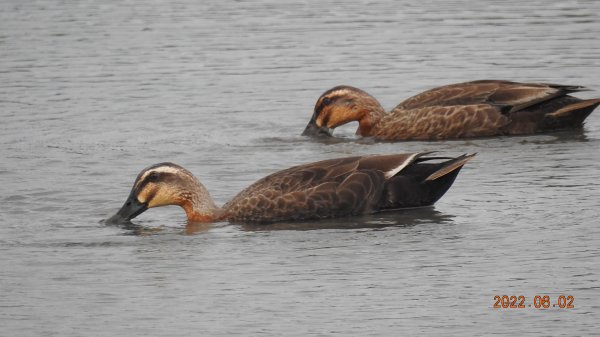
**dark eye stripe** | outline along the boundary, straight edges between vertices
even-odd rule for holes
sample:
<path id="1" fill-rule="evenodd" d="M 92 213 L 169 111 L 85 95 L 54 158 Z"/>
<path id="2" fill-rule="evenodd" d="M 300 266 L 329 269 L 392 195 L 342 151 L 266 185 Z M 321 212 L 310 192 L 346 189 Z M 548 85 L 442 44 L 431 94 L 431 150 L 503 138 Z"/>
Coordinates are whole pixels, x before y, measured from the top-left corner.
<path id="1" fill-rule="evenodd" d="M 329 113 L 328 115 L 324 116 L 322 121 L 322 125 L 325 126 L 327 126 L 328 122 L 330 118 L 330 117 Z"/>
<path id="2" fill-rule="evenodd" d="M 161 181 L 165 181 L 167 180 L 174 175 L 173 173 L 165 172 L 158 172 L 154 171 L 150 173 L 144 178 L 144 180 L 139 183 L 137 189 L 136 188 L 138 194 L 140 192 L 150 183 Z"/>
<path id="3" fill-rule="evenodd" d="M 154 182 L 158 181 L 161 175 L 161 174 L 155 171 L 152 171 L 146 178 L 146 180 L 150 182 Z"/>
<path id="4" fill-rule="evenodd" d="M 319 101 L 318 105 L 315 110 L 316 112 L 320 112 L 324 107 L 331 104 L 337 97 L 324 97 Z"/>

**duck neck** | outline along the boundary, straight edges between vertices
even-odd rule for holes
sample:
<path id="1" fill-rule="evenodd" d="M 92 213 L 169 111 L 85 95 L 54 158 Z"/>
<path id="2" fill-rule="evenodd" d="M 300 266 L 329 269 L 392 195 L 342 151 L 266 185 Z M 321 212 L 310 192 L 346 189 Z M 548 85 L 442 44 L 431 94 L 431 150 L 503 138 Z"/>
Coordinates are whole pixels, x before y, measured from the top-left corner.
<path id="1" fill-rule="evenodd" d="M 384 110 L 378 102 L 374 98 L 372 103 L 363 107 L 363 112 L 359 121 L 359 126 L 357 130 L 356 134 L 363 137 L 370 136 L 373 128 L 381 120 L 385 114 Z"/>
<path id="2" fill-rule="evenodd" d="M 186 192 L 181 195 L 181 199 L 180 206 L 185 210 L 187 217 L 189 223 L 208 223 L 217 221 L 221 219 L 223 214 L 223 210 L 215 204 L 209 193 L 203 185 L 199 184 L 195 190 Z"/>

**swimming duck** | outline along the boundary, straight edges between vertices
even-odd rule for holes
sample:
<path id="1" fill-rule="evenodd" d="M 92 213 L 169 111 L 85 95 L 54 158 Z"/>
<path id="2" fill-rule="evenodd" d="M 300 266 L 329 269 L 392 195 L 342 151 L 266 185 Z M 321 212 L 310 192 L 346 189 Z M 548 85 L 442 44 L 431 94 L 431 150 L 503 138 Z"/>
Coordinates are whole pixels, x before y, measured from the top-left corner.
<path id="1" fill-rule="evenodd" d="M 352 121 L 359 121 L 356 135 L 383 140 L 429 140 L 452 139 L 505 135 L 520 135 L 537 133 L 561 129 L 582 127 L 584 119 L 600 104 L 600 99 L 583 100 L 569 95 L 571 93 L 586 90 L 585 87 L 537 83 L 523 83 L 494 80 L 481 80 L 438 87 L 406 99 L 387 114 L 375 98 L 364 91 L 350 86 L 338 86 L 324 92 L 317 101 L 312 118 L 302 134 L 307 136 L 327 135 L 331 136 L 334 128 Z"/>
<path id="2" fill-rule="evenodd" d="M 403 154 L 360 156 L 326 160 L 292 167 L 272 174 L 257 181 L 241 192 L 222 207 L 217 206 L 206 189 L 188 170 L 174 163 L 161 163 L 150 166 L 139 173 L 128 198 L 120 210 L 108 222 L 123 222 L 131 220 L 149 208 L 170 205 L 178 205 L 184 209 L 189 223 L 227 221 L 245 223 L 264 223 L 290 220 L 315 219 L 365 214 L 383 211 L 432 205 L 449 189 L 463 165 L 472 158 L 474 154 L 455 157 L 433 157 L 424 152 Z"/>

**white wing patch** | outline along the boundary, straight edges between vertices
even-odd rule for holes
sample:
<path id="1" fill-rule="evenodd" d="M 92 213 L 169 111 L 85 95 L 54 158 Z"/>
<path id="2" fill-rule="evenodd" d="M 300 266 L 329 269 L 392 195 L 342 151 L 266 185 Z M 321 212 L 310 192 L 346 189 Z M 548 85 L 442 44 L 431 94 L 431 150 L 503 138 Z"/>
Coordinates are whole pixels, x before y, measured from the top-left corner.
<path id="1" fill-rule="evenodd" d="M 394 176 L 407 166 L 412 163 L 415 159 L 424 154 L 425 153 L 417 153 L 413 154 L 402 163 L 402 164 L 395 168 L 384 173 L 385 179 L 389 179 Z"/>

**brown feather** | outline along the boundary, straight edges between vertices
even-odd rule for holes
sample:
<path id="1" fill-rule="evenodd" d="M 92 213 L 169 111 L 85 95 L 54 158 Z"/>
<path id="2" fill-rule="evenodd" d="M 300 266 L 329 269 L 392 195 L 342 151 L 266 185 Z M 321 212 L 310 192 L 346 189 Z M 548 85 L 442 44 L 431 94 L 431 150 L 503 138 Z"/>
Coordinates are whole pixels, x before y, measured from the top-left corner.
<path id="1" fill-rule="evenodd" d="M 584 87 L 542 83 L 523 83 L 494 80 L 481 80 L 443 86 L 431 89 L 407 99 L 394 108 L 390 113 L 386 113 L 374 98 L 362 90 L 347 86 L 341 86 L 326 92 L 318 101 L 322 102 L 326 98 L 333 99 L 330 107 L 315 109 L 315 115 L 337 122 L 327 126 L 328 133 L 336 126 L 355 120 L 359 122 L 358 135 L 384 140 L 432 140 L 527 134 L 550 131 L 560 129 L 581 127 L 586 117 L 596 108 L 598 100 L 581 100 L 567 94 L 588 89 Z M 349 107 L 362 107 L 357 110 Z M 307 128 L 311 127 L 312 119 Z"/>
<path id="2" fill-rule="evenodd" d="M 339 158 L 297 166 L 274 173 L 259 180 L 241 192 L 221 208 L 217 207 L 204 186 L 187 169 L 172 163 L 160 163 L 144 169 L 138 176 L 127 200 L 122 207 L 109 221 L 119 222 L 131 220 L 149 208 L 170 205 L 180 205 L 185 211 L 189 222 L 211 222 L 223 220 L 238 222 L 269 222 L 357 215 L 404 207 L 414 207 L 431 205 L 441 197 L 452 184 L 461 167 L 467 161 L 465 156 L 455 158 L 425 157 L 426 153 L 414 153 L 377 156 Z M 446 160 L 440 163 L 431 163 L 440 160 Z"/>
<path id="3" fill-rule="evenodd" d="M 359 160 L 359 164 L 358 169 L 365 170 L 373 169 L 383 171 L 387 178 L 389 174 L 394 175 L 407 165 L 408 165 L 418 158 L 429 153 L 430 152 L 424 152 L 422 153 L 415 153 L 386 155 L 372 156 L 363 157 Z"/>
<path id="4" fill-rule="evenodd" d="M 414 187 L 419 189 L 419 182 L 425 182 L 425 178 L 433 173 L 430 165 L 414 164 L 417 158 L 423 157 L 426 153 L 354 157 L 322 161 L 298 166 L 277 172 L 259 180 L 241 192 L 223 206 L 226 218 L 232 221 L 249 222 L 271 222 L 275 221 L 334 217 L 370 213 L 379 211 L 387 184 L 386 172 L 397 170 L 393 177 L 401 176 L 405 168 L 411 172 L 411 176 L 407 178 Z M 466 160 L 446 169 L 447 173 L 463 166 Z M 421 174 L 415 165 L 421 165 L 425 170 Z M 443 186 L 448 188 L 452 181 Z"/>
<path id="5" fill-rule="evenodd" d="M 466 105 L 481 104 L 508 105 L 514 107 L 512 111 L 520 110 L 524 108 L 568 93 L 586 90 L 584 87 L 574 86 L 568 86 L 552 84 L 530 83 L 523 83 L 495 80 L 481 80 L 454 84 L 434 88 L 409 98 L 402 102 L 392 110 L 403 110 L 434 106 Z"/>
<path id="6" fill-rule="evenodd" d="M 457 138 L 488 136 L 497 134 L 499 129 L 508 124 L 510 120 L 504 115 L 499 107 L 488 105 L 462 105 L 460 106 L 440 106 L 398 111 L 387 115 L 373 128 L 372 136 L 381 139 L 423 140 Z"/>

